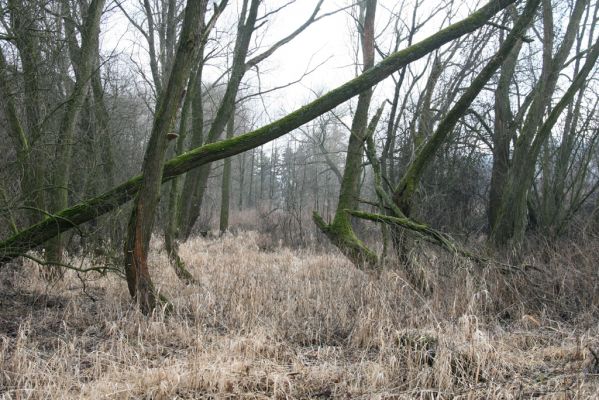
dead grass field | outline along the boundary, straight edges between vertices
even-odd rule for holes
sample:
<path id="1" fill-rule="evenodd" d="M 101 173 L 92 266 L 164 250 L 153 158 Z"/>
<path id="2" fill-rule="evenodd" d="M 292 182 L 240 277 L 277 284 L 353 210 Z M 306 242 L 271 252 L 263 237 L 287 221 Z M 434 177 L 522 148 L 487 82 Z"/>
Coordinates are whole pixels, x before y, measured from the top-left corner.
<path id="1" fill-rule="evenodd" d="M 50 287 L 38 276 L 37 267 L 26 264 L 24 268 L 6 267 L 0 272 L 0 397 L 7 399 L 108 398 L 172 399 L 177 398 L 235 399 L 240 398 L 442 399 L 599 398 L 599 365 L 591 350 L 599 351 L 597 255 L 571 249 L 553 254 L 545 263 L 548 273 L 529 276 L 530 282 L 517 275 L 502 275 L 492 270 L 473 270 L 462 260 L 447 260 L 433 253 L 414 261 L 423 268 L 420 289 L 408 282 L 403 271 L 389 268 L 379 273 L 363 273 L 336 254 L 281 249 L 260 251 L 260 237 L 252 232 L 218 239 L 195 239 L 181 246 L 181 253 L 200 285 L 186 287 L 177 280 L 163 253 L 151 253 L 152 274 L 160 290 L 175 305 L 172 313 L 159 312 L 147 319 L 128 298 L 125 282 L 116 276 L 85 276 L 85 289 L 76 274 L 70 271 L 64 281 Z"/>

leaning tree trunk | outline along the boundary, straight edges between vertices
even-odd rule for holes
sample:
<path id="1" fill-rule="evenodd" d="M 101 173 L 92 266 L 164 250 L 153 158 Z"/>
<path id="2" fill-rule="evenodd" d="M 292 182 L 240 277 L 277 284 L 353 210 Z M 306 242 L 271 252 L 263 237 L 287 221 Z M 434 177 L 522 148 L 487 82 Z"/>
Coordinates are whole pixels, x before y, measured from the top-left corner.
<path id="1" fill-rule="evenodd" d="M 393 199 L 398 208 L 402 210 L 409 209 L 425 168 L 430 165 L 435 155 L 453 131 L 460 118 L 465 114 L 474 100 L 499 68 L 509 57 L 514 47 L 520 43 L 522 37 L 530 23 L 541 0 L 529 0 L 523 13 L 514 25 L 512 30 L 495 54 L 476 77 L 467 89 L 441 121 L 432 136 L 420 149 L 413 160 L 408 166 L 393 195 Z"/>
<path id="2" fill-rule="evenodd" d="M 413 123 L 414 128 L 411 138 L 413 144 L 412 149 L 418 149 L 422 146 L 424 142 L 432 133 L 434 121 L 434 114 L 432 108 L 432 101 L 435 90 L 444 69 L 438 54 L 434 58 L 432 68 L 423 92 L 418 102 L 417 111 L 418 117 L 415 116 Z M 405 230 L 396 225 L 391 225 L 391 237 L 396 255 L 406 270 L 411 273 L 412 268 L 410 259 L 407 257 L 411 246 L 410 239 L 406 234 Z M 408 217 L 411 215 L 412 207 L 412 200 L 410 197 L 410 201 L 402 205 L 401 209 L 404 215 Z"/>
<path id="3" fill-rule="evenodd" d="M 297 110 L 278 120 L 254 131 L 228 140 L 199 147 L 172 159 L 165 164 L 162 176 L 162 182 L 168 182 L 176 177 L 204 164 L 245 152 L 276 139 L 329 111 L 367 89 L 380 82 L 398 70 L 449 42 L 481 27 L 493 16 L 516 0 L 497 0 L 489 3 L 465 19 L 452 25 L 409 47 L 389 56 L 369 70 Z M 5 263 L 26 253 L 57 235 L 109 212 L 132 199 L 140 189 L 143 177 L 139 175 L 98 196 L 58 212 L 42 221 L 23 230 L 0 243 L 0 263 Z"/>
<path id="4" fill-rule="evenodd" d="M 69 187 L 76 123 L 85 100 L 96 57 L 98 36 L 100 31 L 100 22 L 105 0 L 93 0 L 87 10 L 84 27 L 81 33 L 82 39 L 81 46 L 77 53 L 77 60 L 73 60 L 73 64 L 78 72 L 76 81 L 71 95 L 65 105 L 65 111 L 60 126 L 53 176 L 54 191 L 52 205 L 53 211 L 60 211 L 68 206 Z M 62 263 L 63 243 L 60 233 L 49 244 L 46 255 L 48 263 Z M 60 276 L 59 269 L 53 269 L 48 277 L 53 278 Z"/>
<path id="5" fill-rule="evenodd" d="M 360 175 L 361 177 L 364 151 L 364 144 L 368 122 L 368 113 L 373 91 L 371 87 L 359 94 L 358 102 L 352 123 L 344 169 L 337 208 L 333 221 L 330 225 L 326 224 L 322 218 L 315 212 L 314 221 L 320 229 L 342 253 L 358 266 L 373 267 L 377 262 L 377 256 L 355 235 L 352 225 L 352 218 L 345 210 L 356 208 L 360 190 Z M 363 72 L 374 66 L 374 28 L 377 0 L 368 0 L 364 6 L 364 20 L 359 22 L 362 27 L 361 35 L 363 66 Z"/>
<path id="6" fill-rule="evenodd" d="M 149 245 L 154 222 L 154 218 L 159 200 L 161 186 L 164 167 L 164 156 L 167 145 L 167 134 L 171 129 L 179 107 L 181 99 L 200 45 L 202 22 L 205 14 L 207 1 L 188 1 L 178 47 L 166 89 L 160 95 L 151 135 L 146 151 L 142 168 L 142 178 L 129 223 L 125 245 L 125 268 L 130 295 L 137 299 L 143 312 L 148 313 L 154 309 L 157 301 L 154 287 L 149 273 L 148 262 Z"/>

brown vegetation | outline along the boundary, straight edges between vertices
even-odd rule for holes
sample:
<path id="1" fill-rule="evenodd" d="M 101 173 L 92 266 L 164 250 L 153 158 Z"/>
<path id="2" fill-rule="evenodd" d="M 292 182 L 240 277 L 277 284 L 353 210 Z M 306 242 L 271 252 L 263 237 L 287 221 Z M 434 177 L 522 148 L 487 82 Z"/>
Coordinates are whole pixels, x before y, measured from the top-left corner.
<path id="1" fill-rule="evenodd" d="M 212 239 L 195 238 L 180 246 L 180 255 L 200 284 L 185 286 L 177 279 L 160 242 L 154 239 L 149 264 L 158 290 L 169 298 L 174 307 L 170 314 L 158 309 L 150 318 L 144 316 L 126 294 L 125 281 L 115 275 L 96 279 L 89 274 L 81 278 L 70 270 L 63 281 L 49 284 L 34 273 L 37 266 L 25 265 L 32 273 L 2 268 L 0 312 L 0 391 L 5 398 L 164 398 L 528 398 L 590 398 L 599 390 L 599 366 L 591 351 L 599 349 L 597 318 L 599 303 L 596 254 L 597 238 L 586 238 L 584 249 L 575 242 L 563 242 L 556 248 L 531 244 L 527 261 L 545 271 L 505 275 L 493 269 L 477 270 L 462 259 L 453 259 L 429 249 L 412 253 L 414 266 L 421 266 L 422 289 L 410 284 L 403 271 L 390 267 L 379 273 L 361 272 L 339 254 L 270 246 L 271 251 L 260 251 L 266 238 L 252 232 Z"/>

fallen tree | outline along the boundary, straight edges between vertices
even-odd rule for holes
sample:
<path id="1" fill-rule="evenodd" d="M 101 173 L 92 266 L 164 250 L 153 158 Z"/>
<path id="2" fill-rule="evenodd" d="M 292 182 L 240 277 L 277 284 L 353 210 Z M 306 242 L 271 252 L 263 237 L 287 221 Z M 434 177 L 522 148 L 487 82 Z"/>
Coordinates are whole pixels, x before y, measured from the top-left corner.
<path id="1" fill-rule="evenodd" d="M 541 0 L 528 0 L 523 12 L 502 44 L 443 118 L 434 132 L 419 148 L 413 160 L 406 166 L 405 171 L 393 196 L 384 192 L 382 170 L 376 155 L 373 137 L 377 124 L 382 112 L 382 107 L 378 110 L 365 134 L 352 132 L 352 139 L 359 141 L 353 143 L 354 147 L 352 151 L 359 156 L 352 164 L 349 160 L 350 146 L 346 163 L 344 177 L 348 175 L 348 168 L 354 169 L 353 174 L 361 170 L 362 148 L 365 141 L 366 153 L 373 169 L 375 190 L 379 199 L 381 209 L 389 209 L 394 216 L 405 222 L 403 225 L 399 223 L 390 224 L 393 228 L 407 229 L 420 234 L 428 235 L 448 249 L 453 247 L 450 242 L 430 229 L 423 230 L 419 224 L 408 224 L 409 220 L 412 198 L 416 192 L 422 175 L 425 169 L 432 161 L 435 155 L 453 132 L 458 122 L 467 111 L 472 103 L 522 38 L 534 16 Z M 377 256 L 362 241 L 357 238 L 352 229 L 350 216 L 365 218 L 365 215 L 357 215 L 357 211 L 349 211 L 354 203 L 346 197 L 356 197 L 355 186 L 346 188 L 345 198 L 341 195 L 333 222 L 328 226 L 316 212 L 313 216 L 314 222 L 339 250 L 357 266 L 374 266 L 378 263 Z M 398 254 L 403 257 L 404 249 L 396 248 Z M 401 232 L 394 229 L 395 237 L 401 237 Z"/>
<path id="2" fill-rule="evenodd" d="M 199 147 L 170 160 L 165 165 L 162 182 L 167 182 L 179 175 L 205 164 L 232 156 L 260 146 L 284 135 L 325 113 L 380 82 L 403 67 L 421 58 L 445 44 L 477 29 L 486 24 L 488 20 L 516 0 L 493 0 L 463 20 L 451 25 L 421 41 L 389 56 L 364 73 L 297 110 L 274 122 L 244 135 Z M 5 263 L 44 243 L 48 240 L 77 226 L 112 211 L 133 198 L 141 186 L 143 176 L 139 175 L 98 196 L 48 216 L 44 220 L 25 229 L 0 243 L 0 263 Z"/>

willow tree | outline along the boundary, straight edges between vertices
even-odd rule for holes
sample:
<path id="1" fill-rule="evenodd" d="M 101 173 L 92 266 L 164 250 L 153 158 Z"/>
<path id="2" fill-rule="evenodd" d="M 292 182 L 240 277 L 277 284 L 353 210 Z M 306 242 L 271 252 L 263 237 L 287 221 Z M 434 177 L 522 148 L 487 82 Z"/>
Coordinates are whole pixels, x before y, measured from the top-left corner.
<path id="1" fill-rule="evenodd" d="M 537 214 L 537 222 L 542 231 L 554 237 L 559 236 L 568 226 L 572 216 L 599 187 L 599 181 L 589 185 L 594 156 L 599 140 L 599 131 L 592 128 L 592 122 L 598 113 L 599 97 L 593 102 L 584 101 L 590 79 L 587 79 L 587 83 L 579 90 L 575 100 L 569 103 L 565 111 L 563 127 L 557 128 L 561 131 L 557 140 L 548 140 L 543 149 L 541 168 L 542 178 L 539 190 L 533 191 L 533 201 Z M 577 55 L 583 55 L 583 46 L 591 48 L 599 19 L 599 4 L 592 9 L 588 7 L 581 25 L 581 30 L 577 36 L 575 47 L 576 56 L 572 73 L 576 77 L 583 65 L 584 59 Z M 559 145 L 553 144 L 559 139 Z"/>
<path id="2" fill-rule="evenodd" d="M 556 121 L 552 121 L 550 117 L 561 111 L 558 106 L 551 107 L 558 87 L 558 80 L 567 63 L 570 52 L 576 37 L 585 8 L 589 5 L 589 0 L 576 0 L 561 43 L 556 47 L 554 41 L 555 36 L 552 5 L 550 0 L 543 0 L 543 64 L 540 76 L 512 123 L 518 127 L 519 134 L 515 141 L 509 169 L 503 187 L 494 189 L 494 195 L 501 198 L 494 212 L 494 222 L 491 228 L 491 240 L 498 245 L 504 245 L 511 242 L 518 243 L 522 241 L 527 225 L 528 206 L 527 204 L 528 194 L 533 182 L 538 158 L 543 145 L 547 140 Z M 561 98 L 557 105 L 567 105 L 586 80 L 596 60 L 597 44 L 587 50 L 585 66 L 574 77 L 566 92 Z"/>
<path id="3" fill-rule="evenodd" d="M 345 210 L 357 208 L 360 186 L 360 180 L 364 151 L 363 145 L 366 137 L 368 121 L 368 112 L 373 92 L 373 88 L 369 87 L 358 95 L 358 101 L 352 122 L 344 171 L 342 177 L 338 203 L 332 224 L 327 224 L 318 213 L 314 213 L 314 221 L 323 233 L 353 262 L 358 265 L 371 266 L 375 265 L 378 257 L 358 239 L 353 230 L 351 217 Z M 375 20 L 377 0 L 367 0 L 359 5 L 359 19 L 357 23 L 360 33 L 362 56 L 363 71 L 367 71 L 374 66 L 375 46 Z"/>
<path id="4" fill-rule="evenodd" d="M 534 16 L 541 0 L 529 0 L 522 14 L 515 23 L 510 33 L 502 43 L 499 49 L 483 68 L 456 102 L 442 119 L 432 134 L 418 149 L 413 159 L 408 165 L 392 195 L 385 193 L 381 183 L 375 184 L 383 209 L 391 211 L 394 217 L 409 221 L 409 214 L 413 199 L 425 169 L 430 166 L 436 154 L 444 143 L 446 143 L 459 121 L 466 113 L 474 100 L 500 67 L 510 55 L 517 44 L 521 42 L 522 38 Z M 356 212 L 352 207 L 346 207 L 341 211 L 359 217 L 365 217 L 362 213 Z M 348 257 L 356 263 L 362 261 L 356 259 L 352 253 L 348 253 L 333 240 Z M 409 225 L 391 224 L 398 229 L 411 229 Z M 378 165 L 373 153 L 370 158 L 373 165 Z M 388 221 L 380 216 L 369 218 L 381 221 Z M 374 126 L 369 129 L 374 131 Z M 375 117 L 373 124 L 377 122 Z M 375 171 L 377 175 L 381 171 Z M 445 246 L 451 248 L 456 246 Z M 369 134 L 363 138 L 368 138 Z"/>
<path id="5" fill-rule="evenodd" d="M 408 165 L 393 194 L 393 199 L 396 205 L 401 209 L 404 214 L 408 214 L 415 194 L 426 168 L 430 166 L 435 156 L 441 147 L 449 138 L 459 121 L 468 111 L 471 104 L 500 67 L 509 57 L 515 47 L 521 43 L 524 35 L 538 7 L 540 0 L 529 0 L 522 14 L 515 23 L 510 33 L 502 43 L 499 49 L 481 70 L 468 87 L 442 119 L 430 137 L 419 146 L 414 158 Z"/>
<path id="6" fill-rule="evenodd" d="M 224 95 L 219 105 L 214 118 L 206 135 L 203 132 L 203 123 L 201 89 L 197 89 L 196 94 L 198 98 L 194 105 L 194 114 L 192 132 L 192 141 L 195 145 L 213 143 L 219 140 L 225 130 L 229 117 L 234 110 L 237 94 L 242 80 L 247 72 L 256 67 L 283 46 L 291 42 L 311 25 L 325 16 L 318 15 L 324 0 L 319 0 L 310 16 L 298 27 L 288 35 L 276 42 L 264 51 L 253 57 L 248 59 L 251 40 L 259 26 L 265 22 L 263 17 L 258 16 L 260 0 L 244 0 L 238 22 L 232 62 L 228 71 L 228 79 Z M 200 214 L 201 208 L 211 169 L 211 164 L 207 164 L 199 169 L 186 174 L 179 202 L 179 213 L 177 217 L 178 235 L 182 240 L 188 237 Z"/>
<path id="7" fill-rule="evenodd" d="M 522 49 L 522 40 L 514 45 L 514 48 L 501 67 L 498 80 L 497 86 L 494 93 L 494 127 L 491 137 L 492 143 L 493 161 L 492 165 L 489 198 L 489 210 L 488 214 L 489 226 L 494 226 L 501 200 L 501 192 L 505 185 L 509 168 L 511 141 L 515 134 L 513 124 L 510 123 L 513 118 L 511 109 L 510 92 L 510 87 L 515 76 L 517 63 L 519 55 Z M 504 20 L 506 23 L 515 13 L 515 7 L 511 7 Z M 505 40 L 503 31 L 499 40 Z"/>
<path id="8" fill-rule="evenodd" d="M 168 142 L 167 135 L 171 130 L 192 69 L 193 62 L 202 43 L 206 38 L 202 29 L 204 16 L 206 12 L 207 1 L 188 1 L 175 57 L 165 90 L 159 95 L 152 131 L 142 166 L 142 177 L 129 223 L 125 245 L 125 268 L 130 295 L 137 299 L 142 310 L 146 313 L 151 312 L 156 307 L 156 296 L 147 263 L 149 244 L 154 224 L 154 218 L 159 199 L 164 167 L 164 157 Z"/>
<path id="9" fill-rule="evenodd" d="M 431 164 L 440 148 L 448 139 L 459 121 L 466 112 L 474 100 L 493 76 L 498 69 L 509 56 L 516 45 L 520 42 L 537 9 L 540 0 L 529 0 L 522 15 L 516 22 L 510 33 L 497 52 L 489 61 L 443 118 L 435 130 L 427 139 L 422 131 L 418 138 L 421 142 L 414 157 L 408 165 L 392 195 L 383 197 L 394 200 L 392 205 L 387 202 L 383 209 L 390 208 L 395 217 L 404 218 L 409 217 L 414 195 L 418 188 L 425 169 Z M 377 261 L 376 256 L 356 237 L 351 228 L 349 211 L 355 210 L 357 194 L 355 187 L 348 188 L 347 176 L 353 177 L 357 181 L 361 168 L 364 143 L 367 137 L 365 119 L 358 125 L 361 130 L 355 130 L 357 117 L 354 117 L 343 181 L 340 195 L 338 208 L 332 224 L 327 226 L 319 216 L 315 214 L 315 222 L 339 249 L 353 262 L 358 265 L 374 265 Z M 431 88 L 425 92 L 424 101 L 430 103 L 430 94 L 439 73 L 434 71 L 428 81 Z M 424 127 L 429 127 L 428 123 L 420 123 Z M 358 104 L 356 115 L 360 109 L 360 104 Z M 374 117 L 373 124 L 378 120 Z M 364 26 L 369 26 L 365 21 Z M 370 128 L 373 132 L 375 127 Z"/>

